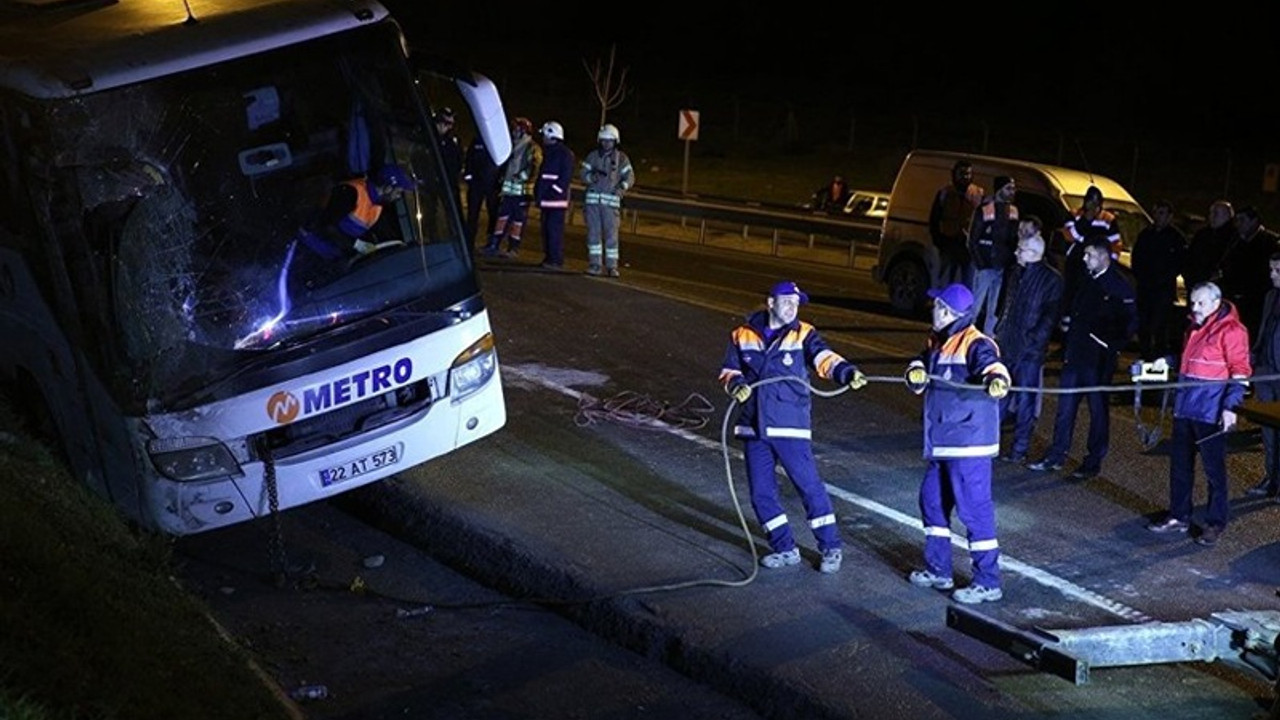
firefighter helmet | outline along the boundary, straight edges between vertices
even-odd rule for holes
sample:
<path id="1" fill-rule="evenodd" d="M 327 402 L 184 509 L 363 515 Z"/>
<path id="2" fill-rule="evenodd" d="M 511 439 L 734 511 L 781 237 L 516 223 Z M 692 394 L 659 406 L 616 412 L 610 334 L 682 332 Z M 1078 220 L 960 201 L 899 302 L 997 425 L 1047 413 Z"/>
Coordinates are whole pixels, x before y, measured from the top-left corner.
<path id="1" fill-rule="evenodd" d="M 439 124 L 454 124 L 455 120 L 454 112 L 451 108 L 446 106 L 441 108 L 434 116 L 434 121 Z"/>
<path id="2" fill-rule="evenodd" d="M 618 128 L 612 124 L 605 124 L 600 129 L 597 136 L 597 140 L 611 140 L 615 142 L 620 142 L 620 134 Z"/>
<path id="3" fill-rule="evenodd" d="M 533 131 L 532 123 L 528 118 L 522 117 L 516 117 L 513 123 L 513 126 L 515 130 L 526 135 L 531 135 Z"/>
<path id="4" fill-rule="evenodd" d="M 547 121 L 541 128 L 542 135 L 547 138 L 554 138 L 561 141 L 564 141 L 564 131 L 562 126 L 559 122 L 553 121 Z"/>

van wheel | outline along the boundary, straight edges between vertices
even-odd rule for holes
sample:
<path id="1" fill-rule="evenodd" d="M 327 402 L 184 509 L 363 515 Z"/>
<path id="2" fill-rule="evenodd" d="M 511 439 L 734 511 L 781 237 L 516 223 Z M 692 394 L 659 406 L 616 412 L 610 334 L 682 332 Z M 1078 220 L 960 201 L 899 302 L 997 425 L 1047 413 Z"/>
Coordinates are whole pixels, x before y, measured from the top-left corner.
<path id="1" fill-rule="evenodd" d="M 914 260 L 903 260 L 894 264 L 888 273 L 886 278 L 891 306 L 900 311 L 912 313 L 924 307 L 925 294 L 930 284 L 927 271 L 923 264 Z"/>

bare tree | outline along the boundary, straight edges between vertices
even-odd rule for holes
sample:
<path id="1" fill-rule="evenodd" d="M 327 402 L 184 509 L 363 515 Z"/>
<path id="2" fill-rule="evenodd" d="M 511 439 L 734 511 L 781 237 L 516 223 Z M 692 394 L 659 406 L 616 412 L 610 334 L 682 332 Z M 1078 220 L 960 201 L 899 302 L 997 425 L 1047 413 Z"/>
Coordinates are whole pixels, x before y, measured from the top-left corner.
<path id="1" fill-rule="evenodd" d="M 612 44 L 610 50 L 607 68 L 602 68 L 602 62 L 598 57 L 592 65 L 584 58 L 584 66 L 592 82 L 597 100 L 600 105 L 600 125 L 605 124 L 608 111 L 619 106 L 631 92 L 626 83 L 628 68 L 621 68 L 615 83 L 614 77 L 616 50 L 616 44 Z"/>

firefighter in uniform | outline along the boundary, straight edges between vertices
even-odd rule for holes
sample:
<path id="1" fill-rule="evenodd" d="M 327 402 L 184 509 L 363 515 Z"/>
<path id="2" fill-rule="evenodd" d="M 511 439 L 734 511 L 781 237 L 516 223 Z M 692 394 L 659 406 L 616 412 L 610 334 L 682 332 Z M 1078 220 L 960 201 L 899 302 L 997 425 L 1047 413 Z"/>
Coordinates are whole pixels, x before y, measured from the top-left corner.
<path id="1" fill-rule="evenodd" d="M 599 275 L 604 272 L 611 277 L 619 277 L 619 232 L 621 199 L 634 183 L 634 173 L 628 156 L 616 146 L 621 142 L 618 128 L 610 123 L 600 127 L 597 137 L 599 145 L 587 155 L 582 165 L 581 178 L 586 186 L 584 196 L 584 217 L 587 228 L 588 274 Z"/>
<path id="2" fill-rule="evenodd" d="M 925 569 L 911 572 L 908 579 L 916 587 L 950 590 L 954 587 L 951 540 L 951 517 L 954 509 L 966 529 L 973 570 L 972 584 L 953 593 L 953 599 L 966 605 L 1002 599 L 995 509 L 991 491 L 992 459 L 999 452 L 999 400 L 1009 391 L 1010 375 L 1001 361 L 997 344 L 973 326 L 974 297 L 967 287 L 958 283 L 927 291 L 933 299 L 932 326 L 925 352 L 907 367 L 906 382 L 915 394 L 924 393 L 924 457 L 929 463 L 920 488 L 919 503 L 925 535 L 924 553 Z"/>
<path id="3" fill-rule="evenodd" d="M 528 208 L 532 200 L 533 188 L 542 157 L 541 149 L 532 137 L 532 122 L 526 118 L 518 117 L 513 121 L 511 153 L 503 166 L 500 191 L 499 214 L 492 234 L 482 253 L 487 256 L 499 256 L 503 239 L 507 240 L 507 251 L 501 253 L 502 257 L 518 258 L 523 227 L 527 220 Z"/>
<path id="4" fill-rule="evenodd" d="M 777 568 L 800 563 L 800 553 L 779 497 L 775 468 L 780 463 L 801 497 L 810 527 L 822 556 L 819 568 L 822 573 L 837 573 L 842 561 L 842 546 L 831 500 L 817 471 L 811 444 L 811 396 L 807 384 L 810 366 L 820 376 L 857 390 L 867 384 L 867 378 L 851 363 L 830 348 L 812 324 L 798 320 L 798 307 L 809 299 L 792 281 L 777 282 L 767 298 L 767 310 L 756 312 L 733 331 L 719 379 L 726 392 L 743 407 L 733 432 L 742 439 L 752 506 L 773 551 L 759 560 L 765 568 Z M 795 378 L 773 382 L 757 383 L 778 378 Z"/>
<path id="5" fill-rule="evenodd" d="M 540 222 L 544 248 L 544 259 L 541 266 L 548 269 L 561 269 L 564 264 L 563 241 L 566 214 L 570 204 L 570 185 L 576 166 L 574 155 L 565 143 L 563 126 L 558 121 L 548 121 L 540 128 L 544 139 L 543 160 L 533 194 L 540 210 Z"/>

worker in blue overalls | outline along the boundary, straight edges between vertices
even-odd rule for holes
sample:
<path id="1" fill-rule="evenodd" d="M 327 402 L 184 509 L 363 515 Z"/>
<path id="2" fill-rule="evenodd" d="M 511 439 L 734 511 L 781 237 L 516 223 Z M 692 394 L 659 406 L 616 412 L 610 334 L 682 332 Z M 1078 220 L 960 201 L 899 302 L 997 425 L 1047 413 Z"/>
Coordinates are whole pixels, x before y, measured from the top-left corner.
<path id="1" fill-rule="evenodd" d="M 924 414 L 924 456 L 929 462 L 920 490 L 919 503 L 925 534 L 924 558 L 926 569 L 913 571 L 908 580 L 917 587 L 951 590 L 954 586 L 952 569 L 951 516 L 954 509 L 965 526 L 973 569 L 973 583 L 951 595 L 957 602 L 972 604 L 1002 599 L 995 511 L 991 490 L 992 460 L 999 452 L 999 401 L 1009 390 L 1010 374 L 1001 361 L 997 344 L 973 326 L 974 296 L 966 286 L 958 283 L 927 291 L 933 299 L 932 328 L 924 354 L 910 364 L 906 372 L 907 386 L 917 394 L 925 393 Z"/>
<path id="2" fill-rule="evenodd" d="M 809 300 L 793 281 L 774 284 L 767 298 L 767 310 L 754 312 L 732 334 L 719 379 L 727 393 L 743 407 L 733 432 L 742 439 L 752 505 L 773 551 L 760 559 L 762 567 L 777 568 L 800 563 L 800 553 L 780 500 L 775 468 L 780 463 L 801 497 L 810 526 L 821 553 L 820 572 L 837 573 L 842 562 L 842 545 L 831 499 L 817 471 L 811 444 L 811 395 L 807 384 L 810 366 L 822 378 L 835 381 L 856 390 L 868 384 L 867 378 L 851 363 L 830 348 L 812 324 L 798 320 L 798 309 Z M 794 377 L 767 383 L 763 380 Z"/>

